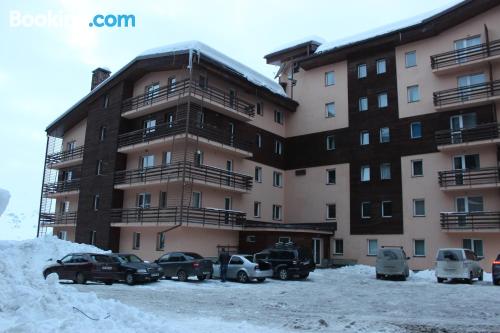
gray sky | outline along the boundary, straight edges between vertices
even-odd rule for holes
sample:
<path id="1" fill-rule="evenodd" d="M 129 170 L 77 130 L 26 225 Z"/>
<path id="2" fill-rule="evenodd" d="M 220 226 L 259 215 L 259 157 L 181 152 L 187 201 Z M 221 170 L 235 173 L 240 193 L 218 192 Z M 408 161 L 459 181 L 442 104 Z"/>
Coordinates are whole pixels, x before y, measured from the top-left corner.
<path id="1" fill-rule="evenodd" d="M 12 194 L 8 209 L 0 218 L 0 239 L 14 239 L 29 238 L 35 236 L 46 139 L 44 131 L 46 126 L 88 92 L 90 88 L 91 70 L 103 65 L 114 72 L 144 50 L 176 42 L 197 39 L 272 78 L 277 68 L 265 64 L 263 55 L 290 41 L 311 35 L 317 35 L 329 41 L 339 39 L 458 2 L 453 0 L 386 0 L 382 2 L 365 0 L 349 1 L 288 1 L 258 0 L 154 1 L 150 0 L 134 1 L 80 1 L 76 0 L 22 1 L 4 1 L 0 3 L 1 24 L 0 29 L 1 42 L 0 63 L 0 113 L 0 139 L 3 156 L 0 167 L 0 188 L 5 188 Z M 136 16 L 136 28 L 90 28 L 88 24 L 95 14 L 131 14 Z M 16 14 L 27 15 L 49 15 L 49 10 L 56 23 L 67 20 L 52 27 L 44 26 L 32 27 L 14 26 Z"/>

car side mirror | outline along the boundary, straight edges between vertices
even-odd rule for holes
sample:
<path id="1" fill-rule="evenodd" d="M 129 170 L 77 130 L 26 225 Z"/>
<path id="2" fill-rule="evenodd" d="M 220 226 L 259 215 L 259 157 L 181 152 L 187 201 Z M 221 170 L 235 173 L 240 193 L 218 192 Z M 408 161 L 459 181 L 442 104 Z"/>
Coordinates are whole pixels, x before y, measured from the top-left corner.
<path id="1" fill-rule="evenodd" d="M 55 261 L 57 262 L 57 263 L 62 265 L 64 263 L 60 260 Z"/>

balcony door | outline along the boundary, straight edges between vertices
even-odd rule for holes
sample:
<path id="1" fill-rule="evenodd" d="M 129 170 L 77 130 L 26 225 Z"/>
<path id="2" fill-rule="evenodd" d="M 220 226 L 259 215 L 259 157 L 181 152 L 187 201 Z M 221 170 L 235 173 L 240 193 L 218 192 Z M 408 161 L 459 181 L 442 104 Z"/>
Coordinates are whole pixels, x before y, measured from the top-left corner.
<path id="1" fill-rule="evenodd" d="M 146 209 L 150 208 L 151 204 L 151 194 L 149 193 L 139 193 L 136 198 L 137 214 L 137 219 L 142 221 L 144 213 L 143 210 Z"/>
<path id="2" fill-rule="evenodd" d="M 145 181 L 145 179 L 147 171 L 148 168 L 152 168 L 154 165 L 154 155 L 145 155 L 140 158 L 139 164 L 140 172 L 140 176 L 142 181 Z"/>
<path id="3" fill-rule="evenodd" d="M 475 90 L 472 86 L 487 82 L 486 81 L 485 73 L 478 73 L 476 74 L 460 76 L 458 77 L 457 82 L 458 88 L 461 88 L 460 92 L 462 101 L 466 101 L 474 97 L 474 94 L 477 93 L 477 87 Z"/>
<path id="4" fill-rule="evenodd" d="M 451 141 L 455 144 L 463 142 L 463 137 L 462 132 L 464 129 L 468 129 L 473 128 L 477 126 L 477 120 L 476 113 L 469 113 L 467 114 L 457 115 L 450 117 Z"/>
<path id="5" fill-rule="evenodd" d="M 154 133 L 156 129 L 156 120 L 154 119 L 148 119 L 150 120 L 146 120 L 143 122 L 144 136 Z"/>
<path id="6" fill-rule="evenodd" d="M 224 223 L 227 224 L 229 223 L 229 217 L 230 219 L 229 213 L 228 211 L 232 210 L 232 198 L 230 197 L 225 197 L 224 200 L 224 209 L 227 211 L 223 213 L 225 214 L 224 218 Z"/>
<path id="7" fill-rule="evenodd" d="M 453 170 L 456 170 L 455 177 L 455 181 L 456 185 L 464 185 L 464 172 L 472 170 L 478 170 L 480 167 L 480 161 L 479 154 L 472 154 L 470 155 L 458 155 L 453 157 Z"/>
<path id="8" fill-rule="evenodd" d="M 464 196 L 466 197 L 457 197 L 455 202 L 456 208 L 456 213 L 460 213 L 458 217 L 458 226 L 465 226 L 467 221 L 467 214 L 469 213 L 480 212 L 484 211 L 483 197 L 479 196 L 475 197 L 470 197 Z"/>
<path id="9" fill-rule="evenodd" d="M 229 172 L 227 173 L 231 173 L 233 172 L 233 161 L 231 160 L 227 160 L 226 163 L 226 170 Z M 231 186 L 231 180 L 232 176 L 229 174 L 228 175 L 226 178 L 226 185 Z"/>
<path id="10" fill-rule="evenodd" d="M 480 36 L 473 36 L 475 37 L 471 37 L 463 39 L 458 40 L 454 42 L 454 45 L 456 53 L 456 57 L 457 63 L 463 63 L 469 61 L 468 56 L 467 58 L 467 53 L 475 52 L 480 49 L 479 45 L 481 44 L 481 40 Z M 479 46 L 475 49 L 474 46 Z"/>
<path id="11" fill-rule="evenodd" d="M 160 84 L 158 83 L 154 83 L 154 84 L 147 86 L 145 90 L 146 90 L 145 97 L 144 105 L 148 105 L 153 103 L 155 98 L 157 97 L 160 89 Z"/>

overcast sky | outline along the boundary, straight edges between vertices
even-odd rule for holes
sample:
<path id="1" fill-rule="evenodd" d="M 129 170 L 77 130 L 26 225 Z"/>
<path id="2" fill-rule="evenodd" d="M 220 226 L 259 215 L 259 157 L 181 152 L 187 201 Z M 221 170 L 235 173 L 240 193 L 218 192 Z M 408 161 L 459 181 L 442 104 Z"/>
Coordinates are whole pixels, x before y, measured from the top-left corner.
<path id="1" fill-rule="evenodd" d="M 0 113 L 0 141 L 3 157 L 0 163 L 0 188 L 5 188 L 12 194 L 8 209 L 0 218 L 0 239 L 18 239 L 35 237 L 46 140 L 44 128 L 88 92 L 90 88 L 91 71 L 99 66 L 108 67 L 113 73 L 144 50 L 185 40 L 199 40 L 270 77 L 274 76 L 276 68 L 265 64 L 263 55 L 290 41 L 315 34 L 328 41 L 340 39 L 458 2 L 451 0 L 416 1 L 406 0 L 302 1 L 279 1 L 267 0 L 237 1 L 233 0 L 219 1 L 155 1 L 151 0 L 133 1 L 76 1 L 6 1 L 0 3 L 1 22 L 0 37 Z M 91 28 L 88 24 L 96 14 L 123 14 L 136 15 L 136 28 Z M 19 14 L 29 23 L 29 15 L 53 16 L 52 26 L 27 27 L 14 25 Z"/>

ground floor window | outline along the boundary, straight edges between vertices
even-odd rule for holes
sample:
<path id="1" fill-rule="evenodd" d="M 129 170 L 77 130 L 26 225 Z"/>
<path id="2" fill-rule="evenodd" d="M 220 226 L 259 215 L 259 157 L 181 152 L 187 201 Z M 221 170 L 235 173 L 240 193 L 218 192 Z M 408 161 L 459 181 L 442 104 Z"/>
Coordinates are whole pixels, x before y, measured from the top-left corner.
<path id="1" fill-rule="evenodd" d="M 59 231 L 57 235 L 59 239 L 63 240 L 67 240 L 67 231 L 62 230 L 60 231 Z"/>
<path id="2" fill-rule="evenodd" d="M 343 239 L 334 239 L 333 248 L 333 254 L 336 255 L 343 255 L 344 251 L 343 250 Z"/>
<path id="3" fill-rule="evenodd" d="M 249 243 L 255 243 L 256 241 L 256 236 L 254 235 L 248 235 L 246 238 L 246 242 Z"/>
<path id="4" fill-rule="evenodd" d="M 157 242 L 156 249 L 159 251 L 161 251 L 165 249 L 165 233 L 163 232 L 161 232 L 157 234 Z"/>
<path id="5" fill-rule="evenodd" d="M 375 256 L 377 255 L 378 245 L 378 240 L 374 239 L 368 239 L 368 256 Z"/>
<path id="6" fill-rule="evenodd" d="M 419 239 L 421 240 L 417 240 L 417 239 L 413 241 L 414 245 L 414 256 L 418 257 L 419 256 L 423 257 L 424 255 L 425 257 L 425 240 Z"/>
<path id="7" fill-rule="evenodd" d="M 140 238 L 141 234 L 136 232 L 134 232 L 133 235 L 133 249 L 135 250 L 140 249 Z"/>
<path id="8" fill-rule="evenodd" d="M 291 238 L 286 236 L 281 236 L 283 237 L 279 237 L 278 242 L 281 243 L 285 244 L 291 242 Z"/>
<path id="9" fill-rule="evenodd" d="M 95 230 L 91 230 L 90 232 L 89 243 L 91 245 L 95 245 L 96 239 L 96 232 Z"/>
<path id="10" fill-rule="evenodd" d="M 484 257 L 483 241 L 479 239 L 463 239 L 463 248 L 472 250 L 478 257 Z"/>
<path id="11" fill-rule="evenodd" d="M 273 220 L 281 220 L 282 210 L 282 206 L 280 205 L 273 205 L 272 216 Z"/>

